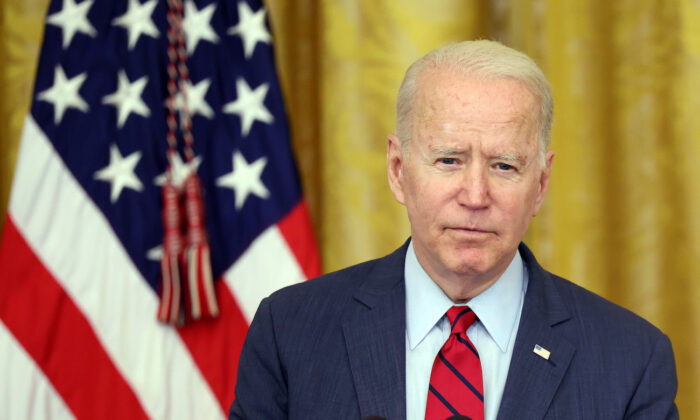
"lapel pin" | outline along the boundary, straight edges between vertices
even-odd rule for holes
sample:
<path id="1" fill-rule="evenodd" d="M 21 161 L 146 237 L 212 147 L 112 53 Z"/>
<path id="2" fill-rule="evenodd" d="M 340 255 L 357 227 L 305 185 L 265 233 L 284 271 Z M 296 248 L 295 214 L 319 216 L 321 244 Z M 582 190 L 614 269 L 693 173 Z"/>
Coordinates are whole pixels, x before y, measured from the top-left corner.
<path id="1" fill-rule="evenodd" d="M 540 346 L 541 345 L 536 344 L 533 350 L 533 352 L 546 360 L 549 360 L 550 355 L 550 351 L 547 350 Z"/>

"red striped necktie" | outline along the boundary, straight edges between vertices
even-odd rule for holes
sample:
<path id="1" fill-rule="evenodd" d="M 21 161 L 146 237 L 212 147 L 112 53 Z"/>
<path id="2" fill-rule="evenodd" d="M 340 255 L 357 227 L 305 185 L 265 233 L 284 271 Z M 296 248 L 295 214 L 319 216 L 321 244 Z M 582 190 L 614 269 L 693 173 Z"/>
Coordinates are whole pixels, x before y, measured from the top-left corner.
<path id="1" fill-rule="evenodd" d="M 430 379 L 425 420 L 443 420 L 454 415 L 461 415 L 476 420 L 484 420 L 483 383 L 480 359 L 477 351 L 467 336 L 466 331 L 476 318 L 475 313 L 469 308 L 465 306 L 454 306 L 448 310 L 446 314 L 451 324 L 451 332 L 450 336 L 439 352 L 434 362 Z"/>

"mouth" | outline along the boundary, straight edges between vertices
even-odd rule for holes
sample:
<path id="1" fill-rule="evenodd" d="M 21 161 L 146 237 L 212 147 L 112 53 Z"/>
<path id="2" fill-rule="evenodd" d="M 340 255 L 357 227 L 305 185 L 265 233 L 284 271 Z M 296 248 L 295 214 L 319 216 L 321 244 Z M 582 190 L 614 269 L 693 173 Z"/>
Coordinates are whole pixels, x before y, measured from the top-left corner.
<path id="1" fill-rule="evenodd" d="M 483 235 L 492 234 L 495 232 L 477 227 L 448 227 L 447 230 L 450 230 L 460 234 L 467 235 Z"/>

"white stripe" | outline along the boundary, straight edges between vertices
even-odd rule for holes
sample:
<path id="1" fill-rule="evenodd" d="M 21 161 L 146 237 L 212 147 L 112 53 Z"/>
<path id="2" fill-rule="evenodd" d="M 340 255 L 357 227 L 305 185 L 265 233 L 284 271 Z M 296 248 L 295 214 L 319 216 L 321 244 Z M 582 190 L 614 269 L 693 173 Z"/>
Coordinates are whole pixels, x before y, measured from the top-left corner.
<path id="1" fill-rule="evenodd" d="M 229 270 L 224 274 L 225 282 L 231 290 L 249 325 L 262 299 L 280 288 L 305 280 L 305 276 L 282 234 L 275 224 L 263 232 L 251 245 Z"/>
<path id="2" fill-rule="evenodd" d="M 5 419 L 73 419 L 74 416 L 35 362 L 7 329 L 4 323 L 0 322 L 0 377 L 4 386 L 0 387 L 0 418 Z"/>
<path id="3" fill-rule="evenodd" d="M 40 259 L 81 310 L 91 325 L 103 346 L 136 394 L 148 415 L 155 418 L 222 418 L 224 414 L 176 331 L 155 321 L 158 305 L 157 297 L 136 268 L 102 214 L 70 173 L 32 117 L 28 116 L 25 122 L 9 208 L 18 228 Z"/>

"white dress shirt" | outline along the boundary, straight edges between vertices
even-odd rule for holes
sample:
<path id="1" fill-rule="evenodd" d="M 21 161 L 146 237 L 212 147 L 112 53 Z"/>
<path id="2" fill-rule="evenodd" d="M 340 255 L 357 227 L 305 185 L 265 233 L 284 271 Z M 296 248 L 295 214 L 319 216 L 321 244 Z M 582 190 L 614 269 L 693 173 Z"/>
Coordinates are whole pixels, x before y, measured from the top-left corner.
<path id="1" fill-rule="evenodd" d="M 521 311 L 528 280 L 527 272 L 520 255 L 517 251 L 512 261 L 501 277 L 485 291 L 470 300 L 468 304 L 478 317 L 477 321 L 467 330 L 467 334 L 479 353 L 483 375 L 485 420 L 496 419 L 502 397 L 520 319 Z M 450 335 L 450 325 L 445 313 L 454 303 L 428 275 L 418 261 L 412 243 L 408 247 L 405 262 L 406 313 L 406 404 L 407 420 L 424 419 L 430 375 L 435 357 Z"/>

